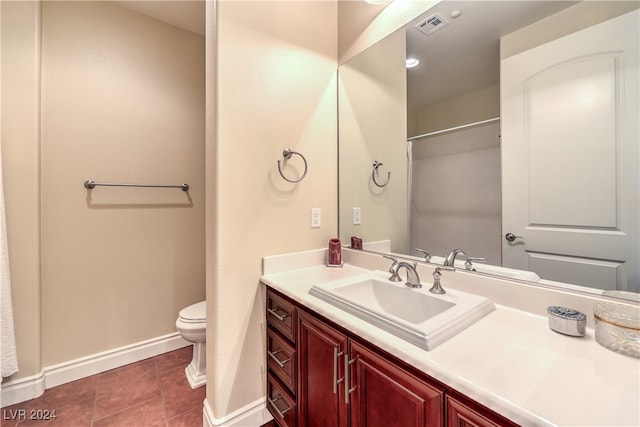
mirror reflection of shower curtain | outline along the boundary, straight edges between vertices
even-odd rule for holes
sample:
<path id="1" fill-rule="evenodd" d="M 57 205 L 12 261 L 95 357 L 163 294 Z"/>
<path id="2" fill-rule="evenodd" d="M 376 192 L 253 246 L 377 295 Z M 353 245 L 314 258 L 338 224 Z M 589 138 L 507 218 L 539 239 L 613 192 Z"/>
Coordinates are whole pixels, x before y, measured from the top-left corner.
<path id="1" fill-rule="evenodd" d="M 464 250 L 467 256 L 487 258 L 487 262 L 494 265 L 501 265 L 501 202 L 500 127 L 499 121 L 494 120 L 489 123 L 443 132 L 408 142 L 409 176 L 408 185 L 409 199 L 408 214 L 410 251 L 416 248 L 425 249 L 435 256 L 444 256 L 456 247 Z"/>
<path id="2" fill-rule="evenodd" d="M 7 377 L 17 372 L 18 368 L 14 328 L 11 292 L 9 268 L 9 262 L 7 238 L 5 214 L 4 193 L 2 174 L 2 158 L 0 153 L 0 362 L 1 377 Z"/>

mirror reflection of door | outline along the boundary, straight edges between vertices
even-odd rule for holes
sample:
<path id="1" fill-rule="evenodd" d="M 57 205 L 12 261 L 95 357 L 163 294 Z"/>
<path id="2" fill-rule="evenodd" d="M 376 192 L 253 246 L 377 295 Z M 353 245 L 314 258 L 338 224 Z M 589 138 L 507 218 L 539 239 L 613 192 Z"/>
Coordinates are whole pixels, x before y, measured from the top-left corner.
<path id="1" fill-rule="evenodd" d="M 637 10 L 503 60 L 501 69 L 503 234 L 510 233 L 517 237 L 512 242 L 503 237 L 503 266 L 536 271 L 542 278 L 599 288 L 638 291 L 640 253 L 638 247 L 639 221 L 638 130 L 638 55 L 639 47 L 638 20 L 640 14 Z"/>

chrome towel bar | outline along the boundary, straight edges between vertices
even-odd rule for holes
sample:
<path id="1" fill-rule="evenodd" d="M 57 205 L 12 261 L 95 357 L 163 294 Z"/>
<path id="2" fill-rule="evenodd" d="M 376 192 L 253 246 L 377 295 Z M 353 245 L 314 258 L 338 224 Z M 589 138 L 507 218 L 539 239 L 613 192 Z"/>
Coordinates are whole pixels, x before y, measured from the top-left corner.
<path id="1" fill-rule="evenodd" d="M 92 189 L 98 186 L 107 186 L 130 187 L 142 187 L 165 188 L 179 188 L 186 192 L 190 188 L 188 184 L 172 185 L 164 185 L 142 184 L 137 184 L 115 183 L 99 183 L 92 180 L 86 180 L 84 183 L 84 187 L 87 189 Z"/>

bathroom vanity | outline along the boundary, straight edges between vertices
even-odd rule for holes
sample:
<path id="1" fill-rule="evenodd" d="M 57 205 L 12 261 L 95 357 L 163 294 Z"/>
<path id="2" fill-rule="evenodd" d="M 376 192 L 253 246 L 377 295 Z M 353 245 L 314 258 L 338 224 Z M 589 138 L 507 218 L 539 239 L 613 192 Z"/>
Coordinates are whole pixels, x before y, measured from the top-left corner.
<path id="1" fill-rule="evenodd" d="M 336 426 L 365 426 L 369 425 L 415 427 L 458 426 L 516 426 L 512 422 L 434 379 L 335 323 L 269 287 L 267 291 L 267 363 L 269 368 L 267 401 L 269 409 L 280 426 L 311 425 Z"/>
<path id="2" fill-rule="evenodd" d="M 520 288 L 522 284 L 467 275 L 461 272 L 445 272 L 442 285 L 453 292 L 457 288 L 474 289 L 478 295 L 489 295 L 497 308 L 433 348 L 427 350 L 311 294 L 310 289 L 319 284 L 344 280 L 388 267 L 388 261 L 376 255 L 345 250 L 345 265 L 341 268 L 324 267 L 323 250 L 265 258 L 262 283 L 266 285 L 267 385 L 267 407 L 280 426 L 330 425 L 335 426 L 395 425 L 410 426 L 457 426 L 638 425 L 640 421 L 640 360 L 609 351 L 595 343 L 591 324 L 583 338 L 565 336 L 549 330 L 542 308 L 528 311 L 504 304 L 511 294 L 521 292 L 524 299 L 535 305 L 547 305 L 546 299 L 565 304 L 573 302 L 576 307 L 585 311 L 593 302 L 590 298 L 556 295 L 557 291 Z M 424 285 L 431 282 L 429 265 L 421 265 L 418 269 Z"/>

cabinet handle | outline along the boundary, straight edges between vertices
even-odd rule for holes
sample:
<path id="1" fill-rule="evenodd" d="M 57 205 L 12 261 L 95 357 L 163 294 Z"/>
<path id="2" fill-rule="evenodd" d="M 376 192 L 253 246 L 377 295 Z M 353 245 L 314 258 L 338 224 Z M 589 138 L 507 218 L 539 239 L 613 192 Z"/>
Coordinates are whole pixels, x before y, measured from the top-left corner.
<path id="1" fill-rule="evenodd" d="M 349 405 L 349 396 L 356 388 L 356 386 L 350 388 L 350 368 L 349 370 L 350 365 L 354 363 L 356 360 L 356 358 L 349 360 L 348 355 L 345 354 L 345 377 L 344 375 L 345 383 L 345 403 Z"/>
<path id="2" fill-rule="evenodd" d="M 278 310 L 282 308 L 278 307 L 275 310 L 270 308 L 267 308 L 267 311 L 279 320 L 283 322 L 285 321 L 286 317 L 289 317 L 290 315 L 291 314 L 287 313 L 283 315 L 278 314 L 277 311 Z"/>
<path id="3" fill-rule="evenodd" d="M 281 350 L 278 350 L 274 352 L 267 351 L 268 355 L 282 368 L 284 368 L 286 363 L 290 362 L 291 359 L 281 360 L 276 357 L 276 353 L 277 354 L 281 352 Z"/>
<path id="4" fill-rule="evenodd" d="M 267 399 L 269 403 L 274 409 L 277 413 L 280 418 L 284 419 L 286 413 L 292 409 L 292 407 L 290 407 L 282 411 L 276 406 L 275 402 L 281 400 L 281 397 L 279 397 L 273 400 L 270 398 Z"/>
<path id="5" fill-rule="evenodd" d="M 339 348 L 338 347 L 334 347 L 333 352 L 333 393 L 337 395 L 337 392 L 338 384 L 344 380 L 344 378 L 340 378 L 340 379 L 337 378 L 338 374 L 338 357 L 343 355 L 345 353 L 341 352 L 338 352 Z"/>

